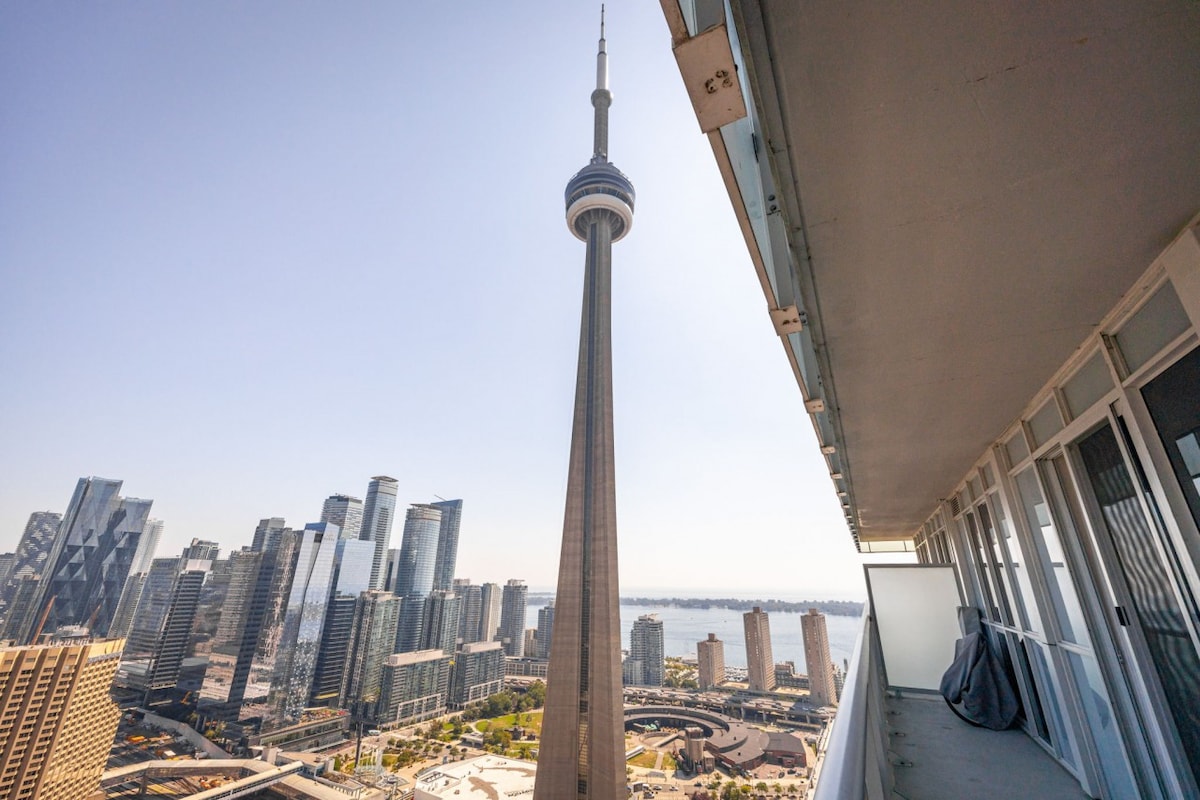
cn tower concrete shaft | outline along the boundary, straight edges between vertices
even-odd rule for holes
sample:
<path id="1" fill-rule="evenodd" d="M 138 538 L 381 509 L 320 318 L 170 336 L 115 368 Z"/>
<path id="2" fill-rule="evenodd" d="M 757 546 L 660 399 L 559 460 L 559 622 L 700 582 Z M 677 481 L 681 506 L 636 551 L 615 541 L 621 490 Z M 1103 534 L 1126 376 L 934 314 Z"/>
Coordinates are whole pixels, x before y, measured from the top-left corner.
<path id="1" fill-rule="evenodd" d="M 607 161 L 607 113 L 612 97 L 607 86 L 607 63 L 602 29 L 597 65 L 597 87 L 591 98 L 597 114 L 592 162 L 571 179 L 566 190 L 567 222 L 573 234 L 587 242 L 579 356 L 566 503 L 546 697 L 534 800 L 592 799 L 621 800 L 626 797 L 615 493 L 611 337 L 611 245 L 627 233 L 632 223 L 634 192 L 630 181 Z"/>

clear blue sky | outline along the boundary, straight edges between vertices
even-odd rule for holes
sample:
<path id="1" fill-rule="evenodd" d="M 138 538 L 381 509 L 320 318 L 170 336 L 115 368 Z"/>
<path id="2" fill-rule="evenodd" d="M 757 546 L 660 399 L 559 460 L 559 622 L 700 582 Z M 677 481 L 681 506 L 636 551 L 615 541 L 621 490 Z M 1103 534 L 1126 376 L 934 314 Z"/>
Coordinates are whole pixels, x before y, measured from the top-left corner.
<path id="1" fill-rule="evenodd" d="M 318 519 L 323 498 L 337 491 L 362 496 L 373 474 L 398 477 L 402 503 L 461 497 L 465 501 L 458 574 L 479 581 L 524 577 L 533 586 L 553 586 L 561 529 L 583 270 L 583 247 L 564 226 L 562 187 L 589 158 L 598 5 L 546 1 L 516 3 L 12 3 L 0 5 L 0 551 L 12 550 L 32 510 L 63 510 L 80 475 L 121 478 L 127 495 L 151 498 L 166 527 L 159 554 L 172 554 L 194 535 L 235 547 L 248 543 L 258 518 L 283 515 L 294 526 Z M 639 199 L 632 233 L 615 247 L 614 341 L 618 500 L 623 587 L 857 594 L 862 572 L 711 154 L 686 97 L 658 3 L 625 1 L 607 4 L 613 106 L 610 157 L 636 184 Z"/>

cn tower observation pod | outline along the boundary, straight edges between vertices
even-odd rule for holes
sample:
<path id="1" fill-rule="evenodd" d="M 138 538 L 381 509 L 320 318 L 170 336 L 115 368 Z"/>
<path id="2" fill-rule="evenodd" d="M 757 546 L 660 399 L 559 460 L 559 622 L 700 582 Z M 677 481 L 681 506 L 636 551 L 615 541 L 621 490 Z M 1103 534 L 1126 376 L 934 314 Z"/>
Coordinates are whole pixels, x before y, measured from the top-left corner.
<path id="1" fill-rule="evenodd" d="M 632 183 L 619 169 L 606 161 L 594 161 L 573 176 L 568 183 L 565 191 L 566 219 L 571 232 L 582 241 L 587 241 L 588 226 L 594 215 L 587 212 L 610 212 L 612 242 L 619 241 L 627 234 L 632 225 L 635 193 Z"/>

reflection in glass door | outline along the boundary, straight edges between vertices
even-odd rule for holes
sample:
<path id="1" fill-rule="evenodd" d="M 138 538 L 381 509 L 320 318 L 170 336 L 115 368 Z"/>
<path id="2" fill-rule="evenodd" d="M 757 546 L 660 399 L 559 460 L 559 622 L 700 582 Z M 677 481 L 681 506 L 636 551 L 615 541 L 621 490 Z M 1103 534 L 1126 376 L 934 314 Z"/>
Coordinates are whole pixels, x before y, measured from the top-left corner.
<path id="1" fill-rule="evenodd" d="M 1071 693 L 1075 734 L 1081 738 L 1080 749 L 1088 754 L 1090 769 L 1099 773 L 1106 797 L 1119 798 L 1139 796 L 1120 731 L 1094 651 L 1093 637 L 1079 592 L 1089 587 L 1080 576 L 1087 574 L 1076 548 L 1066 544 L 1079 541 L 1079 514 L 1070 492 L 1062 453 L 1040 463 L 1049 503 L 1043 498 L 1035 469 L 1031 467 L 1016 477 L 1018 486 L 1050 591 L 1059 635 L 1057 657 L 1054 661 Z"/>
<path id="2" fill-rule="evenodd" d="M 1131 605 L 1129 611 L 1116 603 L 1121 625 L 1137 625 L 1142 633 L 1193 776 L 1200 773 L 1200 659 L 1177 591 L 1186 592 L 1186 587 L 1168 568 L 1160 548 L 1173 560 L 1174 552 L 1168 540 L 1152 527 L 1139 501 L 1139 495 L 1112 428 L 1107 425 L 1078 443 L 1078 449 L 1102 517 L 1102 529 L 1111 542 Z"/>

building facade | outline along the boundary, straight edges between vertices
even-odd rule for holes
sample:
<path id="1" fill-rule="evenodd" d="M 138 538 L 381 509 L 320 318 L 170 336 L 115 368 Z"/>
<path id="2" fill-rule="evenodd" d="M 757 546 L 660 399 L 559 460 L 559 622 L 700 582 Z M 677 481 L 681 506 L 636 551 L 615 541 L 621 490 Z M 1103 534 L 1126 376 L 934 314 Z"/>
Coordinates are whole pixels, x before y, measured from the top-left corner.
<path id="1" fill-rule="evenodd" d="M 505 659 L 501 642 L 477 642 L 464 644 L 455 655 L 454 660 L 450 698 L 450 704 L 452 708 L 460 709 L 473 703 L 482 701 L 491 695 L 499 692 L 504 688 L 505 666 Z"/>
<path id="2" fill-rule="evenodd" d="M 441 650 L 428 650 L 391 655 L 382 667 L 380 696 L 375 711 L 375 722 L 380 725 L 394 726 L 412 723 L 444 714 L 447 707 L 452 656 Z"/>
<path id="3" fill-rule="evenodd" d="M 527 587 L 521 579 L 509 579 L 503 588 L 500 621 L 497 638 L 503 643 L 506 655 L 510 657 L 524 657 L 525 625 L 527 609 Z"/>
<path id="4" fill-rule="evenodd" d="M 340 532 L 337 526 L 327 523 L 310 523 L 299 535 L 293 576 L 283 616 L 271 682 L 269 702 L 273 724 L 295 722 L 308 702 L 316 672 L 319 648 L 333 582 L 334 558 Z"/>
<path id="5" fill-rule="evenodd" d="M 120 711 L 108 693 L 118 667 L 123 640 L 115 640 L 0 648 L 0 743 L 0 796 L 12 800 L 75 800 L 89 796 L 97 790 L 120 719 Z"/>
<path id="6" fill-rule="evenodd" d="M 462 512 L 462 499 L 435 502 L 432 505 L 441 511 L 441 517 L 434 569 L 434 589 L 443 590 L 451 589 L 455 573 Z"/>
<path id="7" fill-rule="evenodd" d="M 637 669 L 631 668 L 627 682 L 631 685 L 660 686 L 664 684 L 665 670 L 664 635 L 663 623 L 656 614 L 640 615 L 632 625 L 630 637 L 629 661 L 637 663 Z"/>
<path id="8" fill-rule="evenodd" d="M 402 599 L 386 591 L 372 590 L 359 594 L 351 640 L 352 646 L 348 659 L 340 705 L 344 708 L 351 708 L 361 703 L 372 708 L 379 698 L 382 669 L 387 658 L 393 654 L 396 629 L 399 621 Z"/>
<path id="9" fill-rule="evenodd" d="M 440 649 L 450 654 L 454 654 L 457 644 L 461 601 L 453 591 L 445 590 L 434 590 L 426 600 L 424 608 L 420 649 Z"/>
<path id="10" fill-rule="evenodd" d="M 336 494 L 330 496 L 324 501 L 320 521 L 333 524 L 339 527 L 341 539 L 360 539 L 363 524 L 364 508 L 362 500 L 345 494 Z M 374 552 L 372 549 L 372 562 Z"/>
<path id="11" fill-rule="evenodd" d="M 340 535 L 335 548 L 333 581 L 322 631 L 309 704 L 327 706 L 337 705 L 342 697 L 349 657 L 353 647 L 354 622 L 360 594 L 368 589 L 374 554 L 373 543 Z"/>
<path id="12" fill-rule="evenodd" d="M 460 614 L 458 630 L 458 642 L 463 643 L 469 643 L 481 640 L 480 634 L 482 607 L 482 587 L 478 585 L 472 585 L 469 579 L 463 579 L 455 578 L 452 583 L 452 589 L 460 599 Z"/>
<path id="13" fill-rule="evenodd" d="M 697 643 L 698 671 L 698 685 L 701 690 L 708 690 L 716 687 L 725 681 L 724 643 L 716 637 L 716 633 L 709 633 L 706 640 Z"/>
<path id="14" fill-rule="evenodd" d="M 554 606 L 555 602 L 552 598 L 546 606 L 538 610 L 538 623 L 535 641 L 536 645 L 536 652 L 527 652 L 526 655 L 542 659 L 548 659 L 552 634 L 554 618 Z"/>
<path id="15" fill-rule="evenodd" d="M 760 607 L 756 607 L 743 615 L 747 660 L 747 676 L 748 686 L 751 691 L 768 692 L 775 688 L 775 675 L 768 614 L 762 611 Z"/>
<path id="16" fill-rule="evenodd" d="M 391 533 L 395 516 L 398 480 L 387 476 L 376 476 L 371 479 L 365 499 L 360 535 L 362 539 L 373 542 L 375 546 L 371 576 L 371 589 L 383 589 L 386 573 L 385 562 L 389 547 Z"/>
<path id="17" fill-rule="evenodd" d="M 61 626 L 85 625 L 96 636 L 105 636 L 112 622 L 146 526 L 152 500 L 120 497 L 121 481 L 92 477 L 79 480 L 48 559 L 46 573 L 40 584 L 32 624 L 46 614 L 42 632 L 51 633 Z"/>
<path id="18" fill-rule="evenodd" d="M 811 609 L 801 617 L 801 621 L 806 667 L 809 679 L 810 701 L 815 706 L 836 705 L 838 694 L 835 684 L 835 672 L 830 654 L 827 628 L 824 614 L 815 609 Z"/>
<path id="19" fill-rule="evenodd" d="M 492 641 L 497 639 L 501 621 L 501 613 L 503 590 L 499 584 L 491 583 L 486 583 L 481 586 L 481 602 L 479 628 L 477 641 Z"/>

